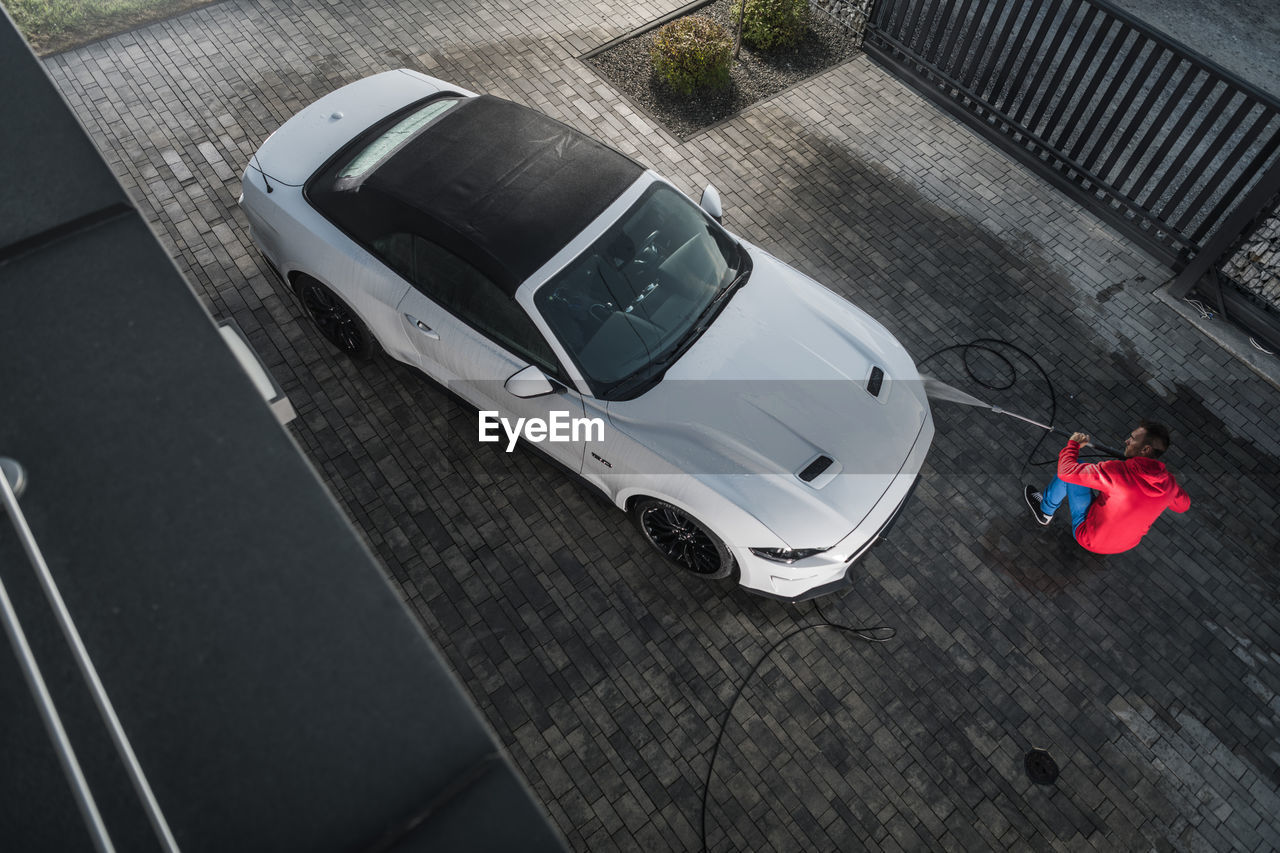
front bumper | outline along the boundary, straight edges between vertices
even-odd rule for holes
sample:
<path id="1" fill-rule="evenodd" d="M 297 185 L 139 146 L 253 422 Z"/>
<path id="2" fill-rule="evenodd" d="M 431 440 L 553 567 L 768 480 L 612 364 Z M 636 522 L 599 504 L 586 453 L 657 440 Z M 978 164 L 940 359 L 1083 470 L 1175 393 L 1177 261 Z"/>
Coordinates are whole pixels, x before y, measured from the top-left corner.
<path id="1" fill-rule="evenodd" d="M 852 582 L 852 568 L 876 542 L 884 538 L 913 494 L 934 435 L 934 426 L 930 412 L 925 418 L 915 442 L 899 470 L 895 484 L 885 493 L 880 502 L 856 528 L 830 549 L 829 553 L 848 555 L 840 562 L 822 560 L 821 556 L 786 566 L 752 555 L 748 549 L 733 548 L 741 570 L 741 586 L 748 592 L 784 602 L 803 601 L 838 591 Z"/>
<path id="2" fill-rule="evenodd" d="M 748 587 L 743 587 L 747 591 L 760 596 L 788 603 L 794 603 L 810 600 L 840 591 L 853 583 L 853 567 L 876 544 L 886 538 L 913 493 L 921 477 L 917 474 L 907 492 L 888 519 L 863 547 L 847 560 L 841 573 L 836 579 L 807 589 L 794 595 Z M 802 584 L 808 581 L 799 580 L 792 583 Z M 779 579 L 774 579 L 776 588 Z"/>

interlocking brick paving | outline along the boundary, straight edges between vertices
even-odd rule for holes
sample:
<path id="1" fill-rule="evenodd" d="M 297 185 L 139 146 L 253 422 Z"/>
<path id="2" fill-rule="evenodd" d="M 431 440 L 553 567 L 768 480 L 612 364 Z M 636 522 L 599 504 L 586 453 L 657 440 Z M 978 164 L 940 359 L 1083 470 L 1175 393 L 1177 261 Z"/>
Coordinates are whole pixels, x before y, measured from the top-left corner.
<path id="1" fill-rule="evenodd" d="M 680 145 L 641 115 L 575 57 L 675 8 L 675 4 L 307 2 L 231 0 L 47 60 L 50 72 L 211 312 L 237 321 L 300 413 L 289 429 L 420 618 L 575 849 L 697 850 L 701 844 L 703 784 L 720 727 L 728 720 L 707 793 L 706 835 L 710 850 L 1273 849 L 1280 845 L 1280 663 L 1277 390 L 1236 362 L 1150 293 L 1170 272 L 860 57 Z M 1021 421 L 939 403 L 937 437 L 915 497 L 891 537 L 862 562 L 852 590 L 820 604 L 783 605 L 671 573 L 614 508 L 532 451 L 476 444 L 474 413 L 402 364 L 351 364 L 323 344 L 253 249 L 235 204 L 245 160 L 290 113 L 344 82 L 403 65 L 535 106 L 636 156 L 694 195 L 713 181 L 725 196 L 727 225 L 865 307 L 921 358 L 951 344 L 996 337 L 1032 353 L 1052 379 L 1057 408 L 1033 362 L 1000 344 L 1008 363 L 975 352 L 974 373 L 1013 387 L 998 392 L 969 385 L 957 350 L 930 358 L 923 367 L 1009 409 L 1118 442 L 1140 414 L 1167 420 L 1176 436 L 1167 460 L 1194 498 L 1189 515 L 1162 518 L 1138 550 L 1103 559 L 1073 545 L 1064 516 L 1043 530 L 1028 519 L 1020 484 L 1045 480 L 1057 445 Z M 786 634 L 824 622 L 896 627 L 892 641 L 872 645 L 827 627 L 803 631 L 774 649 L 726 715 L 748 672 Z M 1023 772 L 1023 755 L 1033 747 L 1047 748 L 1062 770 L 1055 785 L 1035 786 Z"/>

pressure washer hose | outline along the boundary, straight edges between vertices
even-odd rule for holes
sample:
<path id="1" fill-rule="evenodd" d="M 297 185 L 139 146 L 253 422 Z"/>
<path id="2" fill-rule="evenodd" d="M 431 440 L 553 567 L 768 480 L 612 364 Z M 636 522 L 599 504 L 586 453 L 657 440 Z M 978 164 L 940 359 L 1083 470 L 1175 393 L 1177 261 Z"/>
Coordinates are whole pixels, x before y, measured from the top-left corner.
<path id="1" fill-rule="evenodd" d="M 1057 409 L 1056 391 L 1046 371 L 1039 363 L 1033 354 L 1006 340 L 994 338 L 978 338 L 969 342 L 947 346 L 930 353 L 918 362 L 918 366 L 922 366 L 933 359 L 948 352 L 960 350 L 963 367 L 968 378 L 977 385 L 990 390 L 1007 390 L 1017 381 L 1018 371 L 1005 353 L 993 348 L 993 345 L 1007 348 L 1021 355 L 1034 366 L 1044 381 L 1050 400 L 1048 424 L 1036 421 L 1019 414 L 1004 410 L 966 394 L 962 395 L 1000 414 L 1005 414 L 1041 428 L 1047 434 L 1051 432 L 1069 438 L 1072 433 L 1052 425 Z M 970 354 L 974 349 L 988 353 L 1003 362 L 1011 377 L 1007 383 L 999 384 L 979 378 L 974 372 L 969 362 Z M 1044 440 L 1043 434 L 1028 454 L 1023 469 L 1032 465 L 1053 464 L 1056 460 L 1037 462 L 1032 461 Z M 1124 457 L 1124 452 L 1090 441 L 1089 447 L 1116 457 Z M 965 401 L 953 398 L 957 403 Z"/>
<path id="2" fill-rule="evenodd" d="M 1070 438 L 1074 433 L 1058 427 L 1044 424 L 1014 412 L 1008 411 L 994 405 L 990 405 L 990 409 L 995 413 L 1009 416 L 1033 425 L 1066 438 Z M 1091 437 L 1088 446 L 1092 447 L 1101 452 L 1123 459 L 1126 453 L 1094 441 Z"/>

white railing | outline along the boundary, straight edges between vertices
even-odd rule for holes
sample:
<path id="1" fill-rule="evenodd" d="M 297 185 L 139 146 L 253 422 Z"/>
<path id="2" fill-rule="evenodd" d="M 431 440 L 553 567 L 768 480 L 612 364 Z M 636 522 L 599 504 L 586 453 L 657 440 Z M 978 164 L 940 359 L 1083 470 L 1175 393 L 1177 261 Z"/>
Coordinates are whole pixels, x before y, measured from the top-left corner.
<path id="1" fill-rule="evenodd" d="M 155 831 L 165 850 L 176 853 L 178 848 L 113 706 L 105 690 L 18 502 L 18 495 L 24 490 L 26 477 L 23 467 L 13 459 L 0 458 L 0 497 L 21 543 L 84 678 Z M 0 616 L 55 748 L 64 771 L 73 789 L 77 803 L 99 851 L 113 851 L 114 847 L 33 653 L 3 582 L 0 577 Z"/>

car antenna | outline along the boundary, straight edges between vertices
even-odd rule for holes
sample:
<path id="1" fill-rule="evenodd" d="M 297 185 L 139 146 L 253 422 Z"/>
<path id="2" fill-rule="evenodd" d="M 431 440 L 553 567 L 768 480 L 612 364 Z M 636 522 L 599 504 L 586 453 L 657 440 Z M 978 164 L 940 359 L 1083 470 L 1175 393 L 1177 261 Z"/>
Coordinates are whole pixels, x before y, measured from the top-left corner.
<path id="1" fill-rule="evenodd" d="M 259 163 L 256 152 L 252 156 L 252 160 L 258 161 L 257 167 L 264 180 L 264 184 L 268 193 L 272 193 L 273 189 L 267 179 L 267 175 Z"/>

